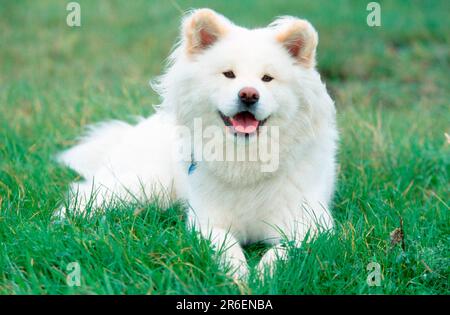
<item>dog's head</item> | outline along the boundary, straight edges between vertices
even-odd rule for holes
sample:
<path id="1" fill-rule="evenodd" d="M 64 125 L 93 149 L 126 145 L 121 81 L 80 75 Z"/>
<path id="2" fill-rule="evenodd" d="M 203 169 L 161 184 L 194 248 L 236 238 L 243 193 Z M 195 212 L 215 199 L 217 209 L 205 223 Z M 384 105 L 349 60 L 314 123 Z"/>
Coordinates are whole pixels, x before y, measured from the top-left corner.
<path id="1" fill-rule="evenodd" d="M 162 78 L 159 92 L 163 95 L 165 105 L 175 110 L 179 124 L 190 126 L 195 118 L 201 118 L 204 126 L 214 125 L 224 127 L 225 132 L 234 136 L 252 138 L 263 125 L 279 127 L 280 137 L 299 138 L 299 133 L 314 127 L 321 118 L 319 113 L 331 112 L 335 109 L 315 69 L 315 58 L 318 35 L 312 25 L 305 20 L 292 17 L 281 17 L 265 28 L 248 29 L 237 26 L 223 16 L 209 9 L 200 9 L 192 12 L 185 17 L 182 24 L 181 40 L 171 57 L 172 63 L 167 72 Z"/>

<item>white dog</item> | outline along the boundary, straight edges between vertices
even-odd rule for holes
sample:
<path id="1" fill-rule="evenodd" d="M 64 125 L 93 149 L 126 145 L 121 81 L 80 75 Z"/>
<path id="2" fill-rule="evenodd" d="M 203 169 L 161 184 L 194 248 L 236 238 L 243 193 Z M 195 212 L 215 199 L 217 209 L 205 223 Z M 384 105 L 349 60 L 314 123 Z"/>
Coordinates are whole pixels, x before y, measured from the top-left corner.
<path id="1" fill-rule="evenodd" d="M 79 144 L 60 155 L 59 160 L 84 176 L 85 181 L 72 184 L 70 191 L 71 199 L 80 212 L 89 207 L 100 209 L 105 201 L 118 200 L 131 201 L 135 198 L 142 201 L 158 192 L 170 192 L 170 198 L 188 200 L 188 225 L 210 239 L 216 248 L 223 250 L 222 261 L 232 268 L 231 273 L 236 276 L 246 276 L 248 269 L 241 245 L 262 240 L 274 245 L 262 258 L 258 268 L 271 267 L 276 259 L 286 257 L 281 241 L 286 238 L 298 245 L 308 234 L 313 235 L 322 229 L 331 229 L 333 222 L 328 207 L 333 194 L 335 177 L 335 156 L 337 137 L 334 104 L 315 69 L 315 58 L 318 35 L 312 25 L 305 20 L 292 17 L 281 17 L 267 27 L 250 30 L 237 26 L 221 15 L 209 9 L 199 9 L 192 12 L 183 19 L 180 41 L 172 53 L 167 71 L 159 80 L 156 89 L 164 100 L 154 115 L 133 125 L 121 122 L 109 122 L 92 128 L 91 133 Z M 215 158 L 204 158 L 203 143 L 177 131 L 180 125 L 195 133 L 200 121 L 202 126 L 215 127 L 208 145 L 215 148 Z M 263 133 L 270 144 L 272 167 L 264 170 L 269 161 L 247 158 L 253 154 L 257 155 Z M 174 158 L 174 146 L 180 144 L 189 148 L 189 159 Z M 234 150 L 247 149 L 244 160 L 235 158 Z"/>

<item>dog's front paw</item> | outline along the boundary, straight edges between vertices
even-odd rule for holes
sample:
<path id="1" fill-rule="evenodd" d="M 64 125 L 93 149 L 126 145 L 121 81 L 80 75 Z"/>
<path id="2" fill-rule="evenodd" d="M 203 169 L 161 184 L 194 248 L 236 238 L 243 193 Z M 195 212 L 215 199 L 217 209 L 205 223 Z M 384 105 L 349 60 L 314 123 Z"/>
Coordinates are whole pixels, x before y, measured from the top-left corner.
<path id="1" fill-rule="evenodd" d="M 62 206 L 53 211 L 51 218 L 51 221 L 55 223 L 66 220 L 67 214 L 67 210 L 65 206 Z"/>
<path id="2" fill-rule="evenodd" d="M 233 278 L 234 279 L 240 281 L 246 281 L 248 278 L 249 273 L 249 269 L 246 263 L 244 262 L 238 261 L 240 262 L 234 262 L 231 264 L 227 274 Z"/>
<path id="3" fill-rule="evenodd" d="M 263 279 L 267 276 L 272 277 L 274 273 L 276 264 L 277 261 L 286 259 L 287 255 L 286 249 L 277 245 L 276 247 L 271 248 L 264 254 L 259 263 L 257 267 L 258 274 L 261 279 Z"/>
<path id="4" fill-rule="evenodd" d="M 236 280 L 240 280 L 244 281 L 248 279 L 249 271 L 248 265 L 246 261 L 245 257 L 242 251 L 235 247 L 235 248 L 230 249 L 222 256 L 221 260 L 221 264 L 228 276 L 229 276 Z"/>

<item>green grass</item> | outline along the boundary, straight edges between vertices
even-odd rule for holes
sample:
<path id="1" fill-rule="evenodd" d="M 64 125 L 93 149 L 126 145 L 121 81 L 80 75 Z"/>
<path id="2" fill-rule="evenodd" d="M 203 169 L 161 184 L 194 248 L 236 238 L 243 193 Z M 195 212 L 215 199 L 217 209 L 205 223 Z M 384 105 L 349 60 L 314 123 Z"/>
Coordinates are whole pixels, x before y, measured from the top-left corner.
<path id="1" fill-rule="evenodd" d="M 382 1 L 382 27 L 372 29 L 366 25 L 366 1 L 177 1 L 81 1 L 82 28 L 69 28 L 66 24 L 65 1 L 8 1 L 0 0 L 0 294 L 128 293 L 155 294 L 197 293 L 306 294 L 449 294 L 450 249 L 449 186 L 450 147 L 443 133 L 450 133 L 449 95 L 449 1 Z M 135 115 L 149 115 L 158 98 L 148 85 L 149 79 L 159 74 L 178 32 L 179 9 L 209 5 L 245 26 L 264 26 L 279 14 L 307 17 L 319 30 L 318 66 L 336 103 L 341 137 L 339 156 L 339 176 L 333 211 L 337 224 L 334 234 L 320 236 L 316 241 L 291 251 L 289 260 L 279 265 L 274 278 L 261 281 L 252 275 L 248 284 L 235 283 L 220 270 L 208 243 L 185 229 L 183 207 L 177 203 L 164 212 L 154 204 L 124 206 L 113 209 L 104 217 L 52 224 L 50 216 L 76 174 L 57 165 L 52 158 L 58 151 L 71 145 L 87 124 L 113 118 L 128 119 Z M 383 277 L 380 287 L 368 287 L 366 265 L 372 261 L 380 263 Z M 67 264 L 74 261 L 80 263 L 82 274 L 81 287 L 66 286 Z M 399 226 L 400 217 L 404 221 L 405 249 L 390 245 L 390 232 Z M 264 248 L 252 245 L 247 251 L 253 266 Z"/>

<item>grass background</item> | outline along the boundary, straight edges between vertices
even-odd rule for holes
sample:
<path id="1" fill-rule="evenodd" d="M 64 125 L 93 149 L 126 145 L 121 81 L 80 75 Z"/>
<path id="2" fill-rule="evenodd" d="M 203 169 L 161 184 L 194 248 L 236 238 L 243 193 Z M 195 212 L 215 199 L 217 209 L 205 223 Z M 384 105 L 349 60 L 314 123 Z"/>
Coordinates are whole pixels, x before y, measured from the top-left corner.
<path id="1" fill-rule="evenodd" d="M 443 133 L 450 133 L 449 94 L 449 23 L 450 1 L 381 1 L 382 27 L 371 28 L 366 25 L 366 1 L 255 1 L 81 1 L 82 27 L 73 29 L 66 25 L 66 1 L 0 1 L 0 294 L 88 294 L 93 293 L 204 294 L 245 293 L 256 294 L 449 294 L 450 221 L 449 216 L 449 145 Z M 221 272 L 207 243 L 185 229 L 182 206 L 175 204 L 164 212 L 155 204 L 131 205 L 111 209 L 109 215 L 88 220 L 78 218 L 69 223 L 51 224 L 50 216 L 76 174 L 57 165 L 51 158 L 56 152 L 71 145 L 87 124 L 113 118 L 127 119 L 134 115 L 149 115 L 158 98 L 148 85 L 148 80 L 162 71 L 165 59 L 178 33 L 180 10 L 204 6 L 218 10 L 239 24 L 250 27 L 265 26 L 277 15 L 289 14 L 308 18 L 319 31 L 318 66 L 336 103 L 341 136 L 339 178 L 333 210 L 337 225 L 334 235 L 321 235 L 316 241 L 290 253 L 291 259 L 279 265 L 274 278 L 261 281 L 252 275 L 248 284 L 236 283 Z M 380 263 L 383 278 L 380 287 L 368 287 L 366 265 L 372 261 Z M 67 264 L 75 261 L 81 265 L 81 287 L 66 286 Z M 390 245 L 390 232 L 399 226 L 399 218 L 403 219 L 406 249 Z M 251 265 L 255 264 L 264 248 L 256 245 L 247 249 Z"/>

